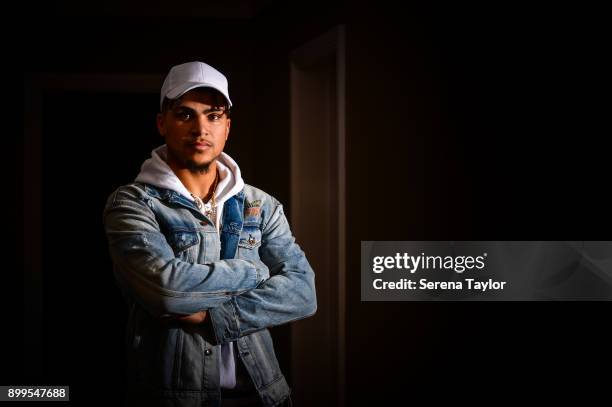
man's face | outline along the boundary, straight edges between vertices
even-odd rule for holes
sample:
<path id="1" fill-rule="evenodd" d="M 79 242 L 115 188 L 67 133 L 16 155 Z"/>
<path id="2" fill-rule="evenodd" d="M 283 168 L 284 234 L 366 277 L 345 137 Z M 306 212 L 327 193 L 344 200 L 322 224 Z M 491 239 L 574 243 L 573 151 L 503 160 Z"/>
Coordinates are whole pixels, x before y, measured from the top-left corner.
<path id="1" fill-rule="evenodd" d="M 229 133 L 231 120 L 226 115 L 222 106 L 220 108 L 214 95 L 206 92 L 194 91 L 189 91 L 169 110 L 158 115 L 157 122 L 159 132 L 165 139 L 168 151 L 168 161 L 170 165 L 188 169 L 192 171 L 207 171 L 209 166 L 222 152 Z"/>

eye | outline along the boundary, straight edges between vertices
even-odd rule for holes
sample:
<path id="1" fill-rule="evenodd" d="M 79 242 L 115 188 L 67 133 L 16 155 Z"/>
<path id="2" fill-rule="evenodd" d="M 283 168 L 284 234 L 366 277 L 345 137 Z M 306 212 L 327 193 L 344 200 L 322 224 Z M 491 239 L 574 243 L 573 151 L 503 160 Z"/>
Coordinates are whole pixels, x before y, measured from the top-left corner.
<path id="1" fill-rule="evenodd" d="M 222 115 L 223 114 L 213 113 L 211 114 L 209 114 L 208 117 L 209 121 L 217 121 L 221 119 Z"/>
<path id="2" fill-rule="evenodd" d="M 185 110 L 180 110 L 174 113 L 177 119 L 184 121 L 190 120 L 192 116 L 190 112 Z"/>

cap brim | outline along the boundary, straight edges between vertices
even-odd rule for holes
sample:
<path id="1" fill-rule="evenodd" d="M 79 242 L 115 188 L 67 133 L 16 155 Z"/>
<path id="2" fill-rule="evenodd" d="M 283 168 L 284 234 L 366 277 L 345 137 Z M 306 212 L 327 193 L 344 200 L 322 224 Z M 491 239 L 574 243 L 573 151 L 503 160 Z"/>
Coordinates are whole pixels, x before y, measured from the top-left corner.
<path id="1" fill-rule="evenodd" d="M 187 92 L 193 89 L 202 87 L 207 88 L 211 88 L 216 90 L 220 92 L 226 99 L 230 107 L 232 106 L 232 102 L 228 96 L 224 91 L 213 85 L 207 83 L 197 82 L 187 82 L 170 90 L 166 93 L 166 97 L 170 99 L 175 99 L 181 96 Z"/>

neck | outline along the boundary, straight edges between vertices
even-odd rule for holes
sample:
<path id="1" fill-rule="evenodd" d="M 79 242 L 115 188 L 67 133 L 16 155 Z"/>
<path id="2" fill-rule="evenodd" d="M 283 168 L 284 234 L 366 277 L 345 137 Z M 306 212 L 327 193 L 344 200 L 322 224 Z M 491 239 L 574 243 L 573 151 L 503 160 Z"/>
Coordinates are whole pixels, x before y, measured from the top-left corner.
<path id="1" fill-rule="evenodd" d="M 207 171 L 192 171 L 186 168 L 179 168 L 170 164 L 170 166 L 173 171 L 186 188 L 186 189 L 206 202 L 213 193 L 216 187 L 215 183 L 215 179 L 217 175 L 217 170 L 216 159 L 210 165 Z"/>

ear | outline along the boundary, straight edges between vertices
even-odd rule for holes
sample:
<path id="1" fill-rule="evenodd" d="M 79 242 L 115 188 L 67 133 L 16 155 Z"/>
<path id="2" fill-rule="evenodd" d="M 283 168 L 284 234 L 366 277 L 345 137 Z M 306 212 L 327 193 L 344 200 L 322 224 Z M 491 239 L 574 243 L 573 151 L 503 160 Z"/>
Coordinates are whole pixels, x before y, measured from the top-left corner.
<path id="1" fill-rule="evenodd" d="M 227 119 L 226 132 L 226 136 L 225 140 L 227 140 L 229 136 L 231 124 L 231 119 Z"/>
<path id="2" fill-rule="evenodd" d="M 158 113 L 156 117 L 156 122 L 159 134 L 163 137 L 165 137 L 166 133 L 165 124 L 165 114 L 163 113 Z"/>

